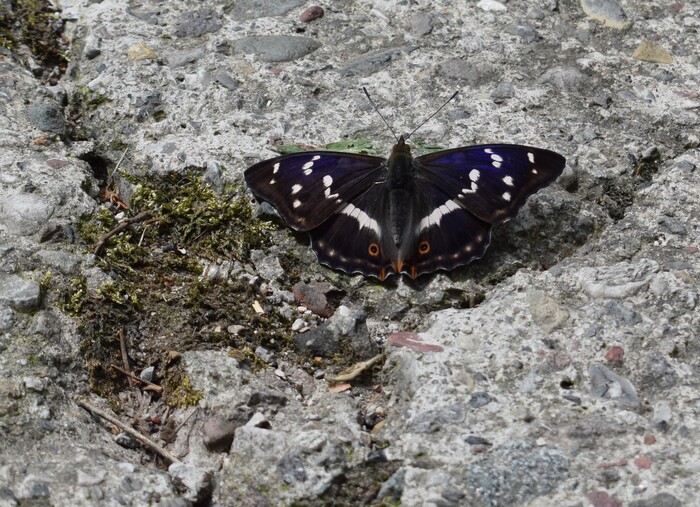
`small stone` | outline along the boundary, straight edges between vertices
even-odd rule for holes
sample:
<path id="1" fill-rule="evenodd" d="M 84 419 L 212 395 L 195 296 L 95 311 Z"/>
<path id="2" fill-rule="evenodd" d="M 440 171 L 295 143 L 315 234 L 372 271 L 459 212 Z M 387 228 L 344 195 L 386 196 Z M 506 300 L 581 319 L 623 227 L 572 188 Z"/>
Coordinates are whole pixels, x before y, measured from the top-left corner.
<path id="1" fill-rule="evenodd" d="M 617 367 L 621 366 L 623 361 L 624 355 L 624 349 L 619 346 L 612 346 L 607 349 L 605 356 L 605 359 L 614 366 Z"/>
<path id="2" fill-rule="evenodd" d="M 388 480 L 383 483 L 375 499 L 381 503 L 387 503 L 385 502 L 381 502 L 384 498 L 391 499 L 398 501 L 401 497 L 403 491 L 404 485 L 405 470 L 403 468 L 399 468 Z"/>
<path id="3" fill-rule="evenodd" d="M 616 498 L 611 496 L 607 493 L 603 491 L 594 491 L 587 494 L 586 496 L 593 506 L 594 507 L 622 507 L 623 503 Z"/>
<path id="4" fill-rule="evenodd" d="M 295 482 L 302 482 L 306 481 L 308 477 L 301 459 L 298 454 L 293 453 L 285 456 L 280 460 L 277 466 L 280 475 L 283 481 L 287 484 L 292 484 Z"/>
<path id="5" fill-rule="evenodd" d="M 4 304 L 0 304 L 0 331 L 7 331 L 11 329 L 14 325 L 15 319 L 14 311 L 8 305 Z M 2 350 L 0 348 L 0 353 Z"/>
<path id="6" fill-rule="evenodd" d="M 645 499 L 634 500 L 628 504 L 628 507 L 683 507 L 683 503 L 669 493 L 660 493 L 652 497 Z"/>
<path id="7" fill-rule="evenodd" d="M 508 82 L 501 82 L 492 90 L 490 95 L 492 99 L 495 103 L 500 103 L 506 100 L 515 96 L 515 90 L 512 84 Z"/>
<path id="8" fill-rule="evenodd" d="M 642 469 L 647 469 L 651 468 L 652 462 L 650 457 L 643 455 L 637 457 L 633 459 L 633 463 L 639 468 Z"/>
<path id="9" fill-rule="evenodd" d="M 106 476 L 106 472 L 103 470 L 91 470 L 90 473 L 78 470 L 77 475 L 77 484 L 80 486 L 87 487 L 96 486 L 100 484 L 105 480 Z"/>
<path id="10" fill-rule="evenodd" d="M 635 407 L 639 405 L 639 399 L 636 390 L 630 381 L 616 374 L 604 366 L 599 364 L 591 364 L 588 369 L 588 373 L 590 378 L 591 392 L 596 397 L 617 402 L 624 406 L 628 406 Z"/>
<path id="11" fill-rule="evenodd" d="M 632 54 L 632 58 L 639 60 L 664 64 L 673 64 L 673 56 L 660 46 L 650 41 L 644 40 L 639 45 Z"/>
<path id="12" fill-rule="evenodd" d="M 493 401 L 493 398 L 486 392 L 476 392 L 472 394 L 472 395 L 469 401 L 469 405 L 474 408 L 479 408 L 484 406 Z"/>
<path id="13" fill-rule="evenodd" d="M 420 37 L 424 36 L 428 34 L 432 31 L 433 27 L 433 18 L 431 15 L 423 13 L 415 13 L 411 18 L 411 33 L 416 37 Z"/>
<path id="14" fill-rule="evenodd" d="M 271 364 L 274 358 L 274 354 L 267 349 L 261 346 L 257 346 L 255 350 L 255 354 L 264 362 L 267 364 Z"/>
<path id="15" fill-rule="evenodd" d="M 178 51 L 174 51 L 166 56 L 169 68 L 175 68 L 182 67 L 195 62 L 199 60 L 205 56 L 205 51 L 202 47 Z"/>
<path id="16" fill-rule="evenodd" d="M 286 397 L 278 393 L 271 391 L 258 391 L 251 395 L 247 403 L 248 407 L 255 407 L 259 405 L 273 406 L 277 406 L 281 407 L 286 405 L 288 401 Z"/>
<path id="17" fill-rule="evenodd" d="M 403 46 L 363 56 L 347 64 L 338 71 L 340 75 L 345 77 L 352 76 L 365 76 L 370 75 L 386 67 L 390 62 L 399 58 L 404 54 L 408 54 L 417 49 L 417 46 Z"/>
<path id="18" fill-rule="evenodd" d="M 549 83 L 561 91 L 568 92 L 577 92 L 583 88 L 587 77 L 575 68 L 569 67 L 556 66 L 549 69 L 539 78 L 538 82 Z"/>
<path id="19" fill-rule="evenodd" d="M 129 57 L 133 60 L 139 61 L 148 59 L 153 60 L 156 58 L 156 53 L 149 47 L 143 43 L 139 43 L 129 48 L 127 53 Z"/>
<path id="20" fill-rule="evenodd" d="M 321 317 L 328 318 L 334 313 L 330 307 L 326 295 L 334 288 L 328 283 L 310 282 L 312 283 L 299 282 L 294 285 L 292 289 L 297 302 Z"/>
<path id="21" fill-rule="evenodd" d="M 643 441 L 645 445 L 652 445 L 656 443 L 656 437 L 652 434 L 647 434 L 643 436 Z"/>
<path id="22" fill-rule="evenodd" d="M 170 476 L 173 484 L 184 498 L 196 505 L 200 505 L 212 497 L 214 472 L 208 469 L 184 463 L 172 463 L 168 469 L 168 473 Z"/>
<path id="23" fill-rule="evenodd" d="M 212 33 L 218 31 L 223 25 L 221 21 L 221 17 L 214 9 L 208 8 L 203 8 L 197 11 L 182 13 L 175 22 L 175 29 L 174 34 L 178 37 L 198 37 L 207 33 Z"/>
<path id="24" fill-rule="evenodd" d="M 299 318 L 293 322 L 292 327 L 291 326 L 292 331 L 297 332 L 302 329 L 303 326 L 304 328 L 305 322 L 303 319 Z"/>
<path id="25" fill-rule="evenodd" d="M 154 377 L 155 367 L 154 366 L 150 366 L 148 367 L 143 369 L 139 375 L 140 376 L 138 377 L 147 382 L 153 382 Z"/>
<path id="26" fill-rule="evenodd" d="M 118 434 L 115 438 L 115 442 L 119 445 L 125 448 L 132 449 L 136 449 L 140 448 L 140 443 L 128 434 L 123 432 Z"/>
<path id="27" fill-rule="evenodd" d="M 0 303 L 7 305 L 18 311 L 26 312 L 36 310 L 39 306 L 41 299 L 41 288 L 39 283 L 34 280 L 27 280 L 15 275 L 0 274 Z"/>
<path id="28" fill-rule="evenodd" d="M 316 19 L 322 18 L 324 14 L 324 10 L 321 6 L 315 5 L 307 8 L 300 14 L 299 19 L 302 22 L 307 23 Z"/>
<path id="29" fill-rule="evenodd" d="M 240 53 L 255 54 L 260 61 L 267 62 L 284 62 L 296 60 L 318 49 L 321 45 L 317 40 L 307 37 L 280 35 L 269 35 L 267 36 L 254 36 L 244 37 L 234 41 L 233 46 L 234 50 Z"/>
<path id="30" fill-rule="evenodd" d="M 84 53 L 85 57 L 89 60 L 92 60 L 101 54 L 101 50 L 97 48 L 91 47 L 93 48 L 87 48 Z"/>
<path id="31" fill-rule="evenodd" d="M 227 73 L 223 71 L 220 71 L 215 74 L 215 81 L 222 85 L 223 87 L 233 91 L 237 90 L 239 86 L 238 82 L 232 77 Z"/>
<path id="32" fill-rule="evenodd" d="M 228 421 L 218 417 L 212 417 L 205 421 L 202 428 L 203 436 L 203 442 L 207 449 L 213 452 L 228 452 L 233 441 L 235 431 L 241 424 L 236 421 Z"/>
<path id="33" fill-rule="evenodd" d="M 247 427 L 253 427 L 257 428 L 268 429 L 272 427 L 269 421 L 265 416 L 265 415 L 260 412 L 255 412 L 250 419 L 245 425 Z"/>
<path id="34" fill-rule="evenodd" d="M 527 43 L 531 43 L 541 39 L 542 37 L 535 29 L 527 25 L 514 25 L 505 29 L 506 33 L 520 37 L 523 41 Z"/>
<path id="35" fill-rule="evenodd" d="M 617 29 L 625 29 L 632 25 L 622 8 L 616 0 L 580 0 L 581 8 L 587 16 L 597 21 L 601 22 L 605 26 Z"/>
<path id="36" fill-rule="evenodd" d="M 275 0 L 271 1 L 251 0 L 238 0 L 233 3 L 232 16 L 237 22 L 265 17 L 277 17 L 285 15 L 293 9 L 301 7 L 305 3 L 305 0 Z"/>
<path id="37" fill-rule="evenodd" d="M 507 10 L 506 6 L 502 3 L 495 0 L 481 0 L 477 3 L 477 7 L 482 10 L 488 12 L 501 12 Z"/>
<path id="38" fill-rule="evenodd" d="M 64 135 L 67 131 L 67 124 L 65 120 L 62 108 L 55 104 L 48 102 L 41 102 L 31 105 L 27 110 L 27 115 L 31 123 L 44 132 L 57 135 Z"/>

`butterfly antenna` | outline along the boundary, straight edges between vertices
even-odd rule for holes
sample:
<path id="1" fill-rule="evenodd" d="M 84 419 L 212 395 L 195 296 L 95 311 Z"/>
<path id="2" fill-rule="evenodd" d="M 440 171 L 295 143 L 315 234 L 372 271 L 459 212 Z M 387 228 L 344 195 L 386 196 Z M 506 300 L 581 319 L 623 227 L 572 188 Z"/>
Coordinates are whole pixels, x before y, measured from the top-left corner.
<path id="1" fill-rule="evenodd" d="M 365 87 L 362 88 L 370 103 L 374 109 L 384 122 L 394 136 L 398 144 L 399 139 L 394 130 L 385 118 L 381 113 Z"/>
<path id="2" fill-rule="evenodd" d="M 406 141 L 410 137 L 419 129 L 435 116 L 450 102 L 456 97 L 459 91 L 455 91 L 453 95 L 448 99 L 432 114 L 426 119 L 417 127 L 409 134 L 405 136 Z"/>

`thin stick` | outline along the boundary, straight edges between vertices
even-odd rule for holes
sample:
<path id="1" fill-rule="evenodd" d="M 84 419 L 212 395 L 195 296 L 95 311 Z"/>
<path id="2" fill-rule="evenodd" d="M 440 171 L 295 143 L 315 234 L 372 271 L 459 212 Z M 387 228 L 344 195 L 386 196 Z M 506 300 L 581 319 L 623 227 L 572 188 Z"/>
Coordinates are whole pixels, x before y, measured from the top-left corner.
<path id="1" fill-rule="evenodd" d="M 134 386 L 134 382 L 131 376 L 126 372 L 130 372 L 130 367 L 128 359 L 128 355 L 126 345 L 126 339 L 125 334 L 123 329 L 120 329 L 118 333 L 120 341 L 120 345 L 123 368 L 125 369 L 120 371 L 127 373 L 127 378 L 130 386 L 132 387 Z"/>
<path id="2" fill-rule="evenodd" d="M 90 404 L 84 400 L 79 398 L 75 400 L 77 404 L 92 413 L 104 419 L 118 427 L 126 433 L 140 441 L 145 445 L 172 463 L 181 463 L 180 459 L 175 456 L 155 442 L 141 434 L 141 433 L 129 427 L 117 419 L 98 408 Z"/>
<path id="3" fill-rule="evenodd" d="M 394 137 L 398 144 L 399 139 L 392 127 L 381 113 L 371 97 L 369 93 L 365 87 L 362 88 L 370 103 L 389 129 Z"/>
<path id="4" fill-rule="evenodd" d="M 405 136 L 406 141 L 410 137 L 420 128 L 436 115 L 451 101 L 456 97 L 459 91 L 455 91 L 453 95 L 448 99 L 431 115 L 425 120 L 409 134 Z"/>
<path id="5" fill-rule="evenodd" d="M 140 378 L 134 374 L 119 367 L 115 365 L 111 364 L 110 366 L 121 373 L 125 375 L 130 379 L 141 383 L 147 386 L 148 390 L 159 392 L 162 392 L 163 390 L 162 386 L 153 383 Z"/>
<path id="6" fill-rule="evenodd" d="M 112 172 L 108 176 L 108 181 L 112 182 L 113 176 L 117 171 L 118 171 L 119 167 L 124 159 L 129 148 L 126 146 L 121 156 Z"/>
<path id="7" fill-rule="evenodd" d="M 149 209 L 142 212 L 131 218 L 126 218 L 120 221 L 116 227 L 104 235 L 97 243 L 94 250 L 94 255 L 100 255 L 105 247 L 106 244 L 109 239 L 114 236 L 125 230 L 129 225 L 143 221 L 149 217 L 152 213 Z"/>

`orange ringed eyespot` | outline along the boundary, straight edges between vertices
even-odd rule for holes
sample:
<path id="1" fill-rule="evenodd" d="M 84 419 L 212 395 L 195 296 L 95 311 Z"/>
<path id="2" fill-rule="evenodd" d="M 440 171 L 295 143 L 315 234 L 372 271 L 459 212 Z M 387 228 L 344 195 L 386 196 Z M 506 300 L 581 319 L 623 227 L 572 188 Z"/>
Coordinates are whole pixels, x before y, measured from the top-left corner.
<path id="1" fill-rule="evenodd" d="M 371 243 L 368 248 L 368 254 L 374 257 L 378 256 L 380 251 L 379 248 L 378 244 L 374 243 Z"/>
<path id="2" fill-rule="evenodd" d="M 430 249 L 430 243 L 426 241 L 422 241 L 419 245 L 418 249 L 420 254 L 425 254 L 429 253 Z"/>

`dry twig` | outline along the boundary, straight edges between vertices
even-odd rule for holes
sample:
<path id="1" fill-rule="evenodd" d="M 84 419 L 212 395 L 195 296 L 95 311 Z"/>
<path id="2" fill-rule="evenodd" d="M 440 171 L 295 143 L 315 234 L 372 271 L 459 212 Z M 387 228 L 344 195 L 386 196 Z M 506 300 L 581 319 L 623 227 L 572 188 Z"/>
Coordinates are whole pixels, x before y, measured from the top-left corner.
<path id="1" fill-rule="evenodd" d="M 100 255 L 104 249 L 106 244 L 109 239 L 123 231 L 132 224 L 144 221 L 152 215 L 152 211 L 148 210 L 145 210 L 130 218 L 126 218 L 120 221 L 116 227 L 104 235 L 97 243 L 94 249 L 94 255 Z"/>

